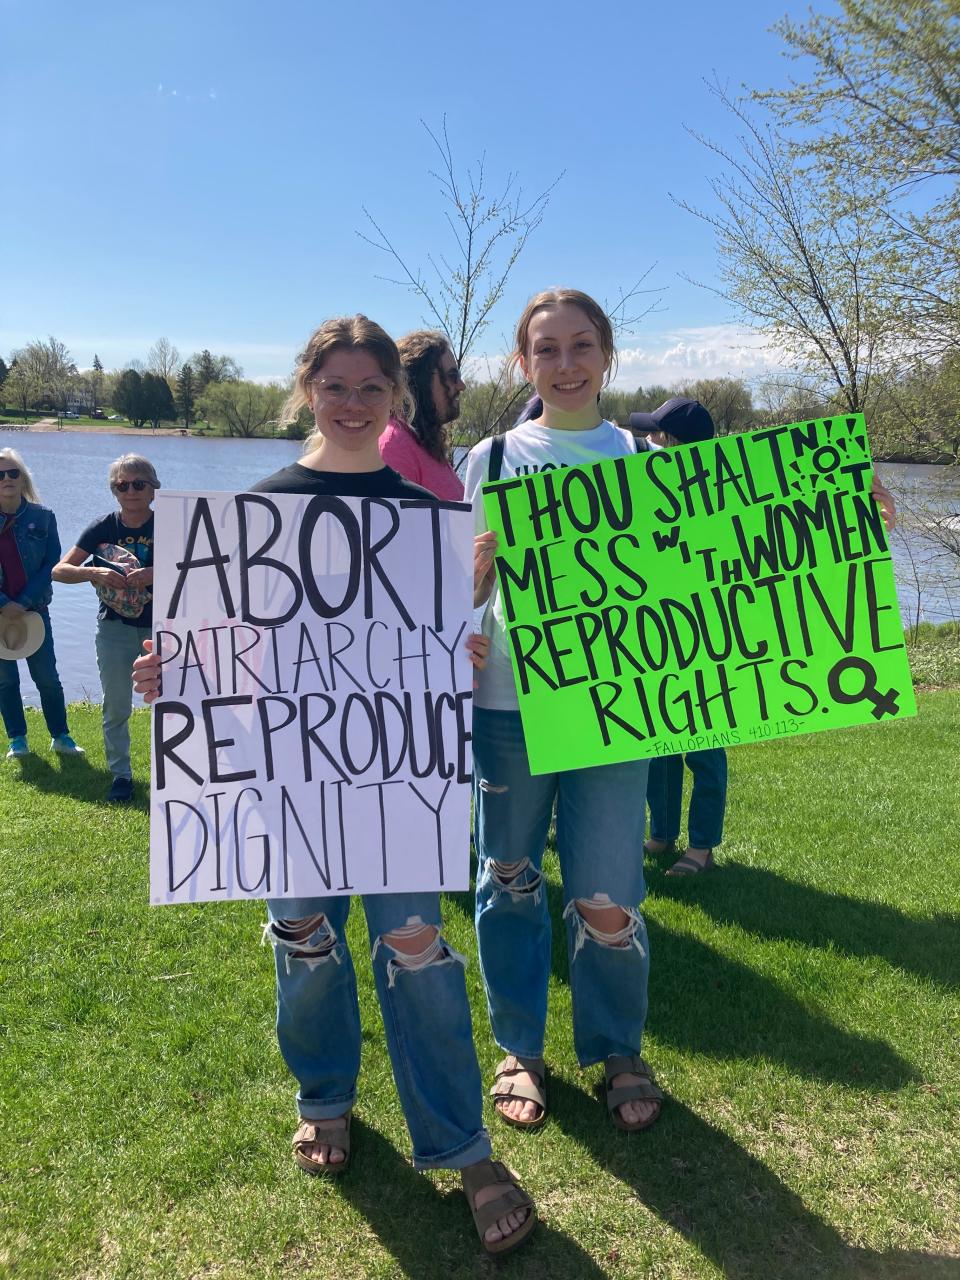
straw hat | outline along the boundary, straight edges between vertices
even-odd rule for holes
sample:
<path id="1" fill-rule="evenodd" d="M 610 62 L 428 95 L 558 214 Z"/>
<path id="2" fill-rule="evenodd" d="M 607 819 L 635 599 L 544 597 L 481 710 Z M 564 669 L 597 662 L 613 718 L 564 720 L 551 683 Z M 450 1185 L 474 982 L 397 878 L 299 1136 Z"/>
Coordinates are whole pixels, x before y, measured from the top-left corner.
<path id="1" fill-rule="evenodd" d="M 28 611 L 14 617 L 0 617 L 0 659 L 16 661 L 30 657 L 39 649 L 43 642 L 45 634 L 44 621 L 40 614 L 34 611 Z"/>

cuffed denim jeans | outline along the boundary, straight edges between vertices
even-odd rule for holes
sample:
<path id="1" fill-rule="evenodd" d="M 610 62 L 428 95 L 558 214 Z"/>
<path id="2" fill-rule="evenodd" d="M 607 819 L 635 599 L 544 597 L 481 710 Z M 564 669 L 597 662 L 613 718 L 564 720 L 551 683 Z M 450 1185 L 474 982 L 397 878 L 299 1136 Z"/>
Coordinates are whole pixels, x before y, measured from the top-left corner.
<path id="1" fill-rule="evenodd" d="M 727 785 L 727 759 L 723 747 L 657 758 L 650 762 L 647 798 L 650 810 L 650 834 L 653 839 L 669 843 L 675 841 L 680 834 L 684 767 L 684 761 L 694 777 L 688 817 L 688 844 L 694 848 L 714 848 L 722 841 Z"/>
<path id="2" fill-rule="evenodd" d="M 421 956 L 403 955 L 382 940 L 386 936 L 441 923 L 438 893 L 365 895 L 363 902 L 371 948 L 373 969 L 396 1086 L 413 1144 L 413 1161 L 416 1168 L 463 1168 L 491 1155 L 490 1139 L 483 1125 L 481 1080 L 473 1040 L 462 957 L 447 945 L 440 934 Z M 345 933 L 350 898 L 268 899 L 268 923 L 264 933 L 274 945 L 277 976 L 277 1033 L 282 1056 L 300 1085 L 297 1097 L 301 1117 L 313 1120 L 342 1116 L 353 1106 L 360 1063 L 361 1031 L 355 973 Z M 303 938 L 305 921 L 313 927 Z"/>
<path id="3" fill-rule="evenodd" d="M 45 630 L 44 639 L 39 649 L 25 660 L 40 697 L 42 710 L 48 731 L 53 738 L 68 733 L 64 694 L 58 674 L 48 609 L 42 608 L 37 611 L 43 619 Z M 2 659 L 0 663 L 0 714 L 9 739 L 26 735 L 27 731 L 20 689 L 18 662 Z"/>
<path id="4" fill-rule="evenodd" d="M 563 888 L 576 1056 L 583 1067 L 615 1055 L 639 1053 L 646 1019 L 649 953 L 646 929 L 638 907 L 645 897 L 642 844 L 645 815 L 646 760 L 536 776 L 530 774 L 519 712 L 475 708 L 473 726 L 475 841 L 478 857 L 476 922 L 481 966 L 494 1036 L 501 1047 L 517 1056 L 540 1057 L 543 1052 L 551 955 L 551 924 L 541 866 L 551 815 L 556 801 L 556 834 Z M 628 926 L 617 934 L 603 934 L 589 926 L 576 905 L 581 901 L 588 906 L 618 906 L 628 915 Z"/>
<path id="5" fill-rule="evenodd" d="M 114 777 L 131 778 L 129 719 L 132 711 L 132 666 L 135 659 L 143 653 L 142 641 L 151 638 L 152 629 L 128 625 L 117 620 L 101 619 L 98 623 L 96 639 L 96 653 L 103 695 L 103 734 L 107 766 Z"/>

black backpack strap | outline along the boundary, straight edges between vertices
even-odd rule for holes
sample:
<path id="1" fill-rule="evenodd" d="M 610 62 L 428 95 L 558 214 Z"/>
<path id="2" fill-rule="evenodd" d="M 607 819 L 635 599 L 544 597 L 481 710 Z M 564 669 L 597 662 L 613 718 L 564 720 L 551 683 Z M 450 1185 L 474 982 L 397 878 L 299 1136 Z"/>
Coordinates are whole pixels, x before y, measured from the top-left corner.
<path id="1" fill-rule="evenodd" d="M 503 462 L 505 441 L 503 434 L 497 434 L 492 437 L 487 480 L 489 484 L 500 479 Z"/>

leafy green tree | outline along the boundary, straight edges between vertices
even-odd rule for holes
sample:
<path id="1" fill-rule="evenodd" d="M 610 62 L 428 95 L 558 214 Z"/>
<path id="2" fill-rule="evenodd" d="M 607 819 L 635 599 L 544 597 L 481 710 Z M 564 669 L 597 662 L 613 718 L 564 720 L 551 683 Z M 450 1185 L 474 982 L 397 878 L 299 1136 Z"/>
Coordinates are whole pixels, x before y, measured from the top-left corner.
<path id="1" fill-rule="evenodd" d="M 883 397 L 872 410 L 870 418 L 871 440 L 875 454 L 889 458 L 901 458 L 906 460 L 960 463 L 960 354 L 952 353 L 937 362 L 917 361 L 887 388 Z"/>
<path id="2" fill-rule="evenodd" d="M 33 371 L 26 362 L 19 359 L 19 354 L 16 350 L 12 355 L 12 361 L 4 387 L 4 399 L 18 409 L 25 419 L 29 409 L 41 392 Z"/>
<path id="3" fill-rule="evenodd" d="M 284 389 L 274 384 L 265 386 L 247 381 L 216 381 L 209 384 L 196 403 L 204 417 L 230 436 L 249 437 L 265 434 L 267 427 L 274 429 L 285 397 Z"/>
<path id="4" fill-rule="evenodd" d="M 149 410 L 143 390 L 143 376 L 136 369 L 128 368 L 119 374 L 113 396 L 113 408 L 128 419 L 134 427 L 141 428 L 148 419 Z"/>
<path id="5" fill-rule="evenodd" d="M 89 379 L 92 401 L 91 409 L 96 410 L 100 407 L 103 392 L 104 366 L 95 352 L 92 368 Z"/>
<path id="6" fill-rule="evenodd" d="M 142 375 L 141 390 L 145 418 L 151 422 L 156 431 L 161 421 L 176 421 L 176 408 L 171 390 L 167 379 L 159 374 L 148 372 Z"/>
<path id="7" fill-rule="evenodd" d="M 662 385 L 654 385 L 646 389 L 639 387 L 632 391 L 608 388 L 601 395 L 600 412 L 606 418 L 625 426 L 631 412 L 650 412 L 678 393 Z"/>
<path id="8" fill-rule="evenodd" d="M 194 415 L 196 397 L 194 372 L 190 363 L 186 362 L 181 367 L 177 383 L 177 392 L 176 401 L 177 409 L 184 422 L 184 427 L 189 428 Z"/>
<path id="9" fill-rule="evenodd" d="M 0 357 L 0 389 L 2 389 L 7 377 L 9 371 L 8 367 L 2 357 Z"/>
<path id="10" fill-rule="evenodd" d="M 755 414 L 751 391 L 741 379 L 723 377 L 711 379 L 700 379 L 681 387 L 676 393 L 699 401 L 710 413 L 719 436 L 749 430 L 753 426 Z"/>
<path id="11" fill-rule="evenodd" d="M 765 427 L 809 420 L 830 415 L 831 409 L 829 401 L 823 394 L 822 387 L 818 379 L 805 378 L 785 371 L 770 374 L 760 380 L 756 387 L 755 394 L 754 427 Z"/>
<path id="12" fill-rule="evenodd" d="M 43 405 L 65 409 L 69 396 L 75 385 L 77 374 L 77 368 L 65 344 L 51 335 L 47 340 L 37 340 L 13 352 L 13 358 L 20 367 L 18 399 L 27 398 L 27 403 L 32 407 Z"/>
<path id="13" fill-rule="evenodd" d="M 189 360 L 194 372 L 196 394 L 200 397 L 210 384 L 226 381 L 239 381 L 242 377 L 242 369 L 232 357 L 224 354 L 214 356 L 207 348 L 195 354 Z"/>

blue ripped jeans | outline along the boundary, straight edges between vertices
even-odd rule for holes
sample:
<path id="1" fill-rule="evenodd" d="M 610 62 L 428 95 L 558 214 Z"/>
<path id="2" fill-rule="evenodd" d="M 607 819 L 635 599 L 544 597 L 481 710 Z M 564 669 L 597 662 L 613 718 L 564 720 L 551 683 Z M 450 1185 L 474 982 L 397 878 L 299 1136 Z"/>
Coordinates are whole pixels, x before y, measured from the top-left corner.
<path id="1" fill-rule="evenodd" d="M 482 1120 L 482 1092 L 467 998 L 463 958 L 449 947 L 438 932 L 436 941 L 419 956 L 404 956 L 382 940 L 385 935 L 414 931 L 422 924 L 441 928 L 440 903 L 437 893 L 371 895 L 363 897 L 375 981 L 396 1085 L 413 1145 L 414 1167 L 460 1169 L 490 1156 L 490 1141 Z M 361 1030 L 355 973 L 345 933 L 351 898 L 269 899 L 265 935 L 274 945 L 277 976 L 277 1032 L 281 1053 L 299 1085 L 297 1100 L 302 1118 L 315 1120 L 341 1116 L 353 1107 L 360 1064 Z"/>
<path id="2" fill-rule="evenodd" d="M 519 712 L 474 709 L 473 727 L 475 841 L 478 857 L 476 922 L 481 966 L 494 1036 L 501 1047 L 517 1056 L 540 1057 L 543 1052 L 551 955 L 551 923 L 541 866 L 551 815 L 556 802 L 556 833 L 562 880 L 573 1013 L 574 1046 L 581 1067 L 615 1055 L 639 1053 L 646 1019 L 649 951 L 646 929 L 638 907 L 645 897 L 642 844 L 645 819 L 646 760 L 536 776 L 530 774 Z M 588 925 L 577 906 L 581 901 L 590 906 L 618 905 L 628 916 L 627 926 L 617 934 L 603 934 Z"/>

